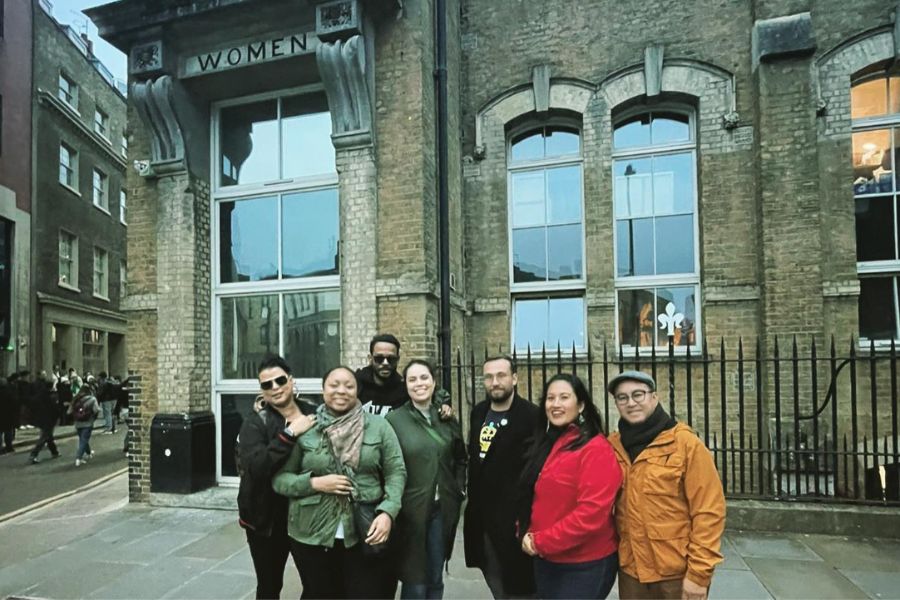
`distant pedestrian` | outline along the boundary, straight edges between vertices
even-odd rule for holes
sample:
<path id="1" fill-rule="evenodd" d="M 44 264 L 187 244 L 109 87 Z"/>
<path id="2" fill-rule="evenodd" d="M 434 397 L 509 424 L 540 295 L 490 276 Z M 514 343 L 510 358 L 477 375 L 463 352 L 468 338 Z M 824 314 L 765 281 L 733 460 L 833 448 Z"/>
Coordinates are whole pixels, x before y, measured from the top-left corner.
<path id="1" fill-rule="evenodd" d="M 33 424 L 40 429 L 40 435 L 30 454 L 30 463 L 35 464 L 40 462 L 39 455 L 45 444 L 53 457 L 57 459 L 60 455 L 54 439 L 54 429 L 56 425 L 58 416 L 58 408 L 51 395 L 52 382 L 47 378 L 46 374 L 42 372 L 40 377 L 35 381 L 32 387 L 32 397 L 30 401 L 30 413 Z"/>
<path id="2" fill-rule="evenodd" d="M 4 377 L 0 377 L 0 454 L 12 453 L 14 450 L 13 444 L 15 437 L 18 424 L 18 407 L 16 403 L 15 390 L 8 380 Z"/>
<path id="3" fill-rule="evenodd" d="M 101 405 L 104 422 L 104 434 L 114 434 L 116 431 L 116 420 L 113 413 L 117 399 L 116 387 L 105 371 L 100 371 L 96 384 L 96 396 Z"/>
<path id="4" fill-rule="evenodd" d="M 75 463 L 76 468 L 95 455 L 90 446 L 90 440 L 95 420 L 100 412 L 100 408 L 96 398 L 92 393 L 90 386 L 86 385 L 81 387 L 72 404 L 72 412 L 79 440 Z"/>
<path id="5" fill-rule="evenodd" d="M 57 400 L 58 404 L 59 420 L 59 425 L 66 425 L 71 424 L 70 408 L 73 397 L 70 382 L 67 375 L 63 374 L 60 379 L 57 385 Z"/>

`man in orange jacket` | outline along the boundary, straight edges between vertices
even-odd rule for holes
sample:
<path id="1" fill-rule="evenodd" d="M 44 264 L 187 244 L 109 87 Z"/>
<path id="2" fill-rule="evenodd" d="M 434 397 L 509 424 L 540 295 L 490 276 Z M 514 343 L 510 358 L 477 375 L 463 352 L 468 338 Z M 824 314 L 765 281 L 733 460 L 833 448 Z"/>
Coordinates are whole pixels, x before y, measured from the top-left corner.
<path id="1" fill-rule="evenodd" d="M 619 551 L 620 568 L 618 577 L 619 597 L 623 600 L 652 598 L 702 600 L 706 599 L 715 566 L 723 559 L 719 549 L 725 523 L 725 503 L 723 489 L 711 454 L 689 426 L 675 421 L 659 404 L 655 382 L 651 376 L 639 371 L 625 371 L 612 379 L 607 387 L 620 414 L 619 431 L 609 436 L 625 478 L 616 505 L 616 522 L 620 538 Z"/>

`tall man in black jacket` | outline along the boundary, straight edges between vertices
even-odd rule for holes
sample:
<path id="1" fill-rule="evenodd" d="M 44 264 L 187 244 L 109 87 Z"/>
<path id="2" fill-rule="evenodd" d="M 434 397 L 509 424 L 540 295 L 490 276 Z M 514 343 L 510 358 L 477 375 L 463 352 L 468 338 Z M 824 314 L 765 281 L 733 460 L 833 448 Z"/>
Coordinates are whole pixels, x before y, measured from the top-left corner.
<path id="1" fill-rule="evenodd" d="M 465 558 L 467 566 L 481 568 L 494 598 L 529 597 L 535 592 L 531 558 L 522 552 L 516 533 L 516 504 L 518 480 L 523 469 L 526 452 L 537 423 L 537 407 L 516 394 L 517 377 L 515 360 L 508 356 L 489 357 L 483 364 L 483 379 L 487 398 L 474 407 L 471 414 L 469 441 L 468 501 L 464 523 Z"/>
<path id="2" fill-rule="evenodd" d="M 238 461 L 242 472 L 238 498 L 240 524 L 245 530 L 257 578 L 256 598 L 278 598 L 283 584 L 283 575 L 290 547 L 287 531 L 287 499 L 276 494 L 272 488 L 272 478 L 286 461 L 296 442 L 296 438 L 315 424 L 314 407 L 298 404 L 295 400 L 293 380 L 290 367 L 282 357 L 273 355 L 263 359 L 258 368 L 258 376 L 261 392 L 261 406 L 254 404 L 254 410 L 243 423 L 239 435 Z"/>

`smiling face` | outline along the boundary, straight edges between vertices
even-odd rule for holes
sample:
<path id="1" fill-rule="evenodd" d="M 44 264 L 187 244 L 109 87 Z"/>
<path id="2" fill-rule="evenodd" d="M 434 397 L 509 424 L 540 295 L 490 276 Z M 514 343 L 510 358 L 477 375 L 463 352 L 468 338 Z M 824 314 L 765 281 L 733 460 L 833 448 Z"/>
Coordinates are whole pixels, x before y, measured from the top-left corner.
<path id="1" fill-rule="evenodd" d="M 430 403 L 435 386 L 435 382 L 433 377 L 428 368 L 424 365 L 416 363 L 411 365 L 406 371 L 406 375 L 405 380 L 408 394 L 412 401 L 419 405 L 426 405 Z"/>
<path id="2" fill-rule="evenodd" d="M 551 383 L 547 390 L 545 405 L 545 411 L 549 423 L 555 427 L 564 427 L 576 421 L 583 407 L 578 401 L 574 389 L 567 381 L 558 380 Z"/>
<path id="3" fill-rule="evenodd" d="M 331 413 L 338 415 L 342 415 L 355 407 L 358 403 L 357 392 L 357 383 L 354 373 L 344 368 L 337 368 L 328 374 L 324 382 L 323 389 L 324 403 Z"/>
<path id="4" fill-rule="evenodd" d="M 293 399 L 293 379 L 281 367 L 271 367 L 259 372 L 258 379 L 260 383 L 262 395 L 267 403 L 274 408 L 278 409 L 286 407 Z"/>
<path id="5" fill-rule="evenodd" d="M 656 392 L 651 391 L 647 384 L 632 380 L 624 380 L 616 387 L 614 395 L 616 406 L 622 418 L 630 424 L 634 425 L 642 423 L 655 411 L 658 404 L 658 397 Z"/>

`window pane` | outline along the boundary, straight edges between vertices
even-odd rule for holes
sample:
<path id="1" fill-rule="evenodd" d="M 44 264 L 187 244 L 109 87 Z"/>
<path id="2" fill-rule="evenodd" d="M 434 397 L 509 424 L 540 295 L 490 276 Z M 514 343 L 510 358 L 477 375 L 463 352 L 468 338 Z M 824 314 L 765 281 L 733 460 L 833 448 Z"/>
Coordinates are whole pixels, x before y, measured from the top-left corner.
<path id="1" fill-rule="evenodd" d="M 654 345 L 655 316 L 654 311 L 654 296 L 651 290 L 620 290 L 618 294 L 619 341 L 622 346 L 647 347 Z"/>
<path id="2" fill-rule="evenodd" d="M 855 119 L 873 116 L 884 115 L 887 109 L 887 80 L 884 78 L 880 78 L 855 85 L 851 88 L 851 117 Z"/>
<path id="3" fill-rule="evenodd" d="M 617 256 L 618 276 L 622 277 L 627 276 L 650 275 L 654 274 L 653 261 L 653 224 L 652 219 L 637 219 L 617 222 Z"/>
<path id="4" fill-rule="evenodd" d="M 284 278 L 335 274 L 339 272 L 338 255 L 339 221 L 338 192 L 336 188 L 323 190 L 285 195 L 282 208 L 283 274 Z"/>
<path id="5" fill-rule="evenodd" d="M 222 341 L 222 375 L 224 379 L 255 379 L 257 375 L 256 367 L 266 353 L 278 353 L 279 318 L 278 295 L 273 295 L 222 298 L 221 323 Z"/>
<path id="6" fill-rule="evenodd" d="M 252 414 L 253 404 L 256 394 L 224 394 L 220 395 L 221 408 L 219 417 L 221 421 L 221 463 L 223 476 L 238 476 L 235 457 L 235 444 L 243 421 Z"/>
<path id="7" fill-rule="evenodd" d="M 522 134 L 513 139 L 511 145 L 511 157 L 512 161 L 534 160 L 542 158 L 544 150 L 543 132 L 541 131 Z"/>
<path id="8" fill-rule="evenodd" d="M 648 216 L 652 215 L 653 205 L 653 190 L 650 158 L 639 159 L 619 160 L 614 162 L 615 211 L 617 218 Z"/>
<path id="9" fill-rule="evenodd" d="M 513 231 L 513 282 L 546 281 L 547 275 L 545 229 L 541 228 L 522 229 Z"/>
<path id="10" fill-rule="evenodd" d="M 548 327 L 548 299 L 534 299 L 532 300 L 515 300 L 514 305 L 514 318 L 515 322 L 514 337 L 515 348 L 525 348 L 530 345 L 532 349 L 540 349 L 545 342 L 545 338 Z"/>
<path id="11" fill-rule="evenodd" d="M 582 243 L 581 224 L 547 227 L 548 245 L 548 279 L 553 280 L 579 279 L 583 276 L 582 263 Z"/>
<path id="12" fill-rule="evenodd" d="M 220 260 L 221 282 L 256 281 L 277 278 L 277 197 L 265 197 L 254 199 L 220 203 Z"/>
<path id="13" fill-rule="evenodd" d="M 520 227 L 538 225 L 543 225 L 546 221 L 544 194 L 545 187 L 543 171 L 528 171 L 530 172 L 516 173 L 512 174 L 512 195 L 513 227 Z"/>
<path id="14" fill-rule="evenodd" d="M 576 130 L 567 128 L 548 128 L 548 135 L 545 140 L 547 157 L 557 157 L 573 155 L 577 155 L 580 150 L 580 136 Z"/>
<path id="15" fill-rule="evenodd" d="M 889 77 L 889 112 L 892 114 L 900 113 L 900 77 L 896 76 Z"/>
<path id="16" fill-rule="evenodd" d="M 278 180 L 278 150 L 277 103 L 275 99 L 222 109 L 221 114 L 220 137 L 221 150 L 221 181 L 223 186 Z"/>
<path id="17" fill-rule="evenodd" d="M 894 211 L 895 201 L 892 196 L 862 198 L 855 200 L 856 223 L 857 261 L 889 260 L 897 258 L 895 247 L 894 234 L 895 215 Z"/>
<path id="18" fill-rule="evenodd" d="M 682 346 L 693 345 L 696 341 L 696 304 L 695 287 L 682 287 L 656 288 L 656 315 L 655 319 L 657 335 L 657 344 L 661 346 L 667 346 L 668 319 L 667 306 L 670 302 L 674 305 L 675 315 L 681 314 L 682 318 L 679 324 L 675 326 L 673 341 L 676 346 Z M 660 329 L 659 316 L 664 314 L 666 321 L 666 328 Z"/>
<path id="19" fill-rule="evenodd" d="M 694 266 L 693 219 L 692 215 L 661 217 L 656 219 L 656 274 L 685 273 L 694 273 Z"/>
<path id="20" fill-rule="evenodd" d="M 693 156 L 689 153 L 671 155 L 657 156 L 653 158 L 653 179 L 654 211 L 656 215 L 689 212 L 693 212 L 693 187 L 694 183 L 693 166 Z"/>
<path id="21" fill-rule="evenodd" d="M 684 114 L 667 112 L 665 113 L 655 113 L 652 115 L 651 134 L 651 142 L 655 145 L 690 141 L 689 117 Z"/>
<path id="22" fill-rule="evenodd" d="M 573 345 L 577 348 L 585 348 L 584 299 L 580 298 L 549 298 L 547 344 L 548 348 L 559 346 L 563 349 L 571 349 Z"/>
<path id="23" fill-rule="evenodd" d="M 334 146 L 331 141 L 332 123 L 324 95 L 305 95 L 289 97 L 282 100 L 282 144 L 283 178 L 290 178 L 313 175 L 336 173 Z"/>
<path id="24" fill-rule="evenodd" d="M 877 130 L 854 133 L 852 139 L 853 188 L 855 194 L 859 195 L 892 191 L 891 146 L 889 130 Z"/>
<path id="25" fill-rule="evenodd" d="M 895 277 L 883 277 L 881 278 L 860 278 L 859 316 L 860 336 L 869 339 L 891 339 L 897 336 Z"/>
<path id="26" fill-rule="evenodd" d="M 651 142 L 650 129 L 650 117 L 649 113 L 643 113 L 625 121 L 616 126 L 614 133 L 614 149 L 620 149 L 644 146 L 648 146 Z"/>
<path id="27" fill-rule="evenodd" d="M 547 169 L 547 182 L 548 224 L 580 222 L 581 218 L 581 168 L 576 166 Z"/>
<path id="28" fill-rule="evenodd" d="M 340 290 L 284 294 L 284 355 L 291 368 L 295 378 L 303 377 L 320 378 L 328 368 L 340 363 Z"/>

